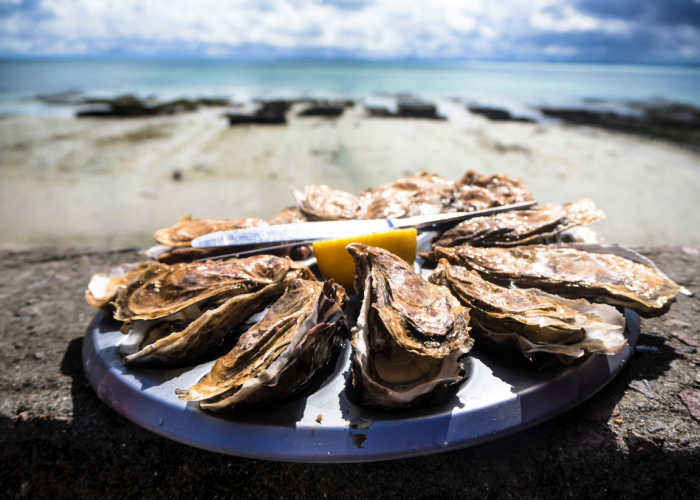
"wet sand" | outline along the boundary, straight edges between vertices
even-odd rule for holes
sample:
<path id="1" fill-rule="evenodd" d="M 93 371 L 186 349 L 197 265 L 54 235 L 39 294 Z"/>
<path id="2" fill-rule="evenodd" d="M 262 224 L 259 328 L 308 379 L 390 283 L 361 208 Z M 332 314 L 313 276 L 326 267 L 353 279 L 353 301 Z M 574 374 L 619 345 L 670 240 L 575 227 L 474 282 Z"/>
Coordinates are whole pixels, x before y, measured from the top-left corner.
<path id="1" fill-rule="evenodd" d="M 0 117 L 0 206 L 3 230 L 0 247 L 18 247 L 43 245 L 149 246 L 154 229 L 172 224 L 182 214 L 215 218 L 268 216 L 293 203 L 291 189 L 318 182 L 354 192 L 425 169 L 455 179 L 471 168 L 487 173 L 501 172 L 524 178 L 539 202 L 563 202 L 589 196 L 607 213 L 608 219 L 593 226 L 610 242 L 645 245 L 700 243 L 700 213 L 695 209 L 700 188 L 700 153 L 670 143 L 590 128 L 548 123 L 495 123 L 467 112 L 460 104 L 444 102 L 440 106 L 448 121 L 368 118 L 360 107 L 346 111 L 339 119 L 297 117 L 293 108 L 286 126 L 228 126 L 220 108 L 164 117 L 129 119 L 85 119 L 27 116 Z"/>

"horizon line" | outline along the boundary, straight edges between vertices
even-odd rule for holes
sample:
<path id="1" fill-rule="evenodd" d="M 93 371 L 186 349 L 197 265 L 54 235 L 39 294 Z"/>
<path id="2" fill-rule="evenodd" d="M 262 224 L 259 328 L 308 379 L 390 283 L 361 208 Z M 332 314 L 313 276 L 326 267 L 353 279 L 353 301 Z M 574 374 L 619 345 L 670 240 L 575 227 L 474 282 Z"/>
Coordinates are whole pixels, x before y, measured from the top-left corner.
<path id="1" fill-rule="evenodd" d="M 627 60 L 584 58 L 520 58 L 428 57 L 385 57 L 343 56 L 277 55 L 251 57 L 239 56 L 214 57 L 201 55 L 179 55 L 129 54 L 76 54 L 52 55 L 0 54 L 0 62 L 31 61 L 165 61 L 174 62 L 178 61 L 252 63 L 299 62 L 356 63 L 375 63 L 379 64 L 404 63 L 517 63 L 530 64 L 535 63 L 558 64 L 593 64 L 606 65 L 700 67 L 700 62 L 676 61 L 648 61 L 644 62 Z"/>

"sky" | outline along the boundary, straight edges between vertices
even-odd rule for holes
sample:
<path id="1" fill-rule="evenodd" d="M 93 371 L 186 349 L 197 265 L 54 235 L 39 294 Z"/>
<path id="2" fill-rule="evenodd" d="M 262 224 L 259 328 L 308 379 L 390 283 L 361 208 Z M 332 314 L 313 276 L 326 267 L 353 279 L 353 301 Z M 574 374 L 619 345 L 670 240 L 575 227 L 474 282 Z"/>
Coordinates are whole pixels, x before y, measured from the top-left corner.
<path id="1" fill-rule="evenodd" d="M 388 59 L 539 60 L 642 63 L 700 64 L 700 0 L 432 0 L 420 3 L 403 0 L 196 0 L 121 0 L 114 2 L 95 0 L 0 0 L 0 57 L 52 57 L 57 56 L 199 58 L 283 58 L 290 57 Z"/>

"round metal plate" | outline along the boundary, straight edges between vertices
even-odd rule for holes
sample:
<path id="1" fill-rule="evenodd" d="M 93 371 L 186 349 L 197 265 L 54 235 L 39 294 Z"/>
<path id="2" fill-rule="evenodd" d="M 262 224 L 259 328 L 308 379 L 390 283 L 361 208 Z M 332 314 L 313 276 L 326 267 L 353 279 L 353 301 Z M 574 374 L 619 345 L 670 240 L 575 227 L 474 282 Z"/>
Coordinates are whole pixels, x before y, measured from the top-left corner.
<path id="1" fill-rule="evenodd" d="M 420 410 L 389 412 L 372 411 L 355 405 L 348 399 L 345 389 L 349 362 L 349 347 L 342 353 L 333 372 L 315 391 L 273 409 L 267 408 L 241 416 L 221 416 L 201 411 L 196 404 L 183 402 L 175 394 L 175 388 L 188 388 L 209 371 L 213 361 L 187 368 L 168 370 L 125 368 L 117 352 L 117 345 L 122 338 L 118 323 L 99 312 L 87 330 L 83 350 L 83 361 L 86 374 L 100 399 L 131 421 L 153 432 L 186 444 L 213 451 L 254 458 L 306 462 L 348 462 L 371 461 L 420 455 L 464 447 L 490 440 L 521 430 L 553 417 L 591 397 L 615 377 L 632 354 L 639 334 L 639 317 L 626 309 L 628 346 L 617 356 L 594 355 L 571 366 L 552 365 L 535 369 L 522 362 L 511 365 L 477 350 L 470 352 L 466 365 L 469 376 L 454 397 L 445 404 Z"/>

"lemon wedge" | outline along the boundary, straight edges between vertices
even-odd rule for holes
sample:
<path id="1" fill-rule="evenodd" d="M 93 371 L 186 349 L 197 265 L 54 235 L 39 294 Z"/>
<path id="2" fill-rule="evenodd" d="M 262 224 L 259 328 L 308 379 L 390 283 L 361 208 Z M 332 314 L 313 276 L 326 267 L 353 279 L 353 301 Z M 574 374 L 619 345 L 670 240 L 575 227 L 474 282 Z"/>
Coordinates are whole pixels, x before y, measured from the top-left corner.
<path id="1" fill-rule="evenodd" d="M 415 260 L 416 250 L 417 232 L 415 228 L 408 228 L 338 239 L 324 240 L 313 242 L 313 249 L 320 271 L 325 278 L 333 278 L 349 291 L 353 291 L 353 281 L 355 269 L 354 261 L 345 248 L 349 243 L 358 243 L 382 248 L 395 254 L 410 264 Z"/>

